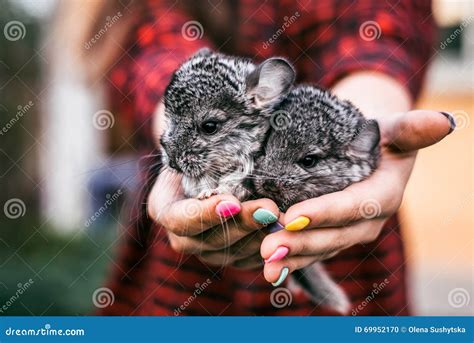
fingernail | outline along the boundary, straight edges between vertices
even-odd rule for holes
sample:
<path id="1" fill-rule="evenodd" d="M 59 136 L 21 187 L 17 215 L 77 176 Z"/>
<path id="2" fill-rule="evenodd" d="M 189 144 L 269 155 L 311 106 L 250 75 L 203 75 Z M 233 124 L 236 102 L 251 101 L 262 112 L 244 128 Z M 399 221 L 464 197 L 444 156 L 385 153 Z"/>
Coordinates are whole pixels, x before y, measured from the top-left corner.
<path id="1" fill-rule="evenodd" d="M 275 287 L 276 287 L 282 284 L 285 280 L 289 273 L 289 269 L 288 267 L 284 267 L 281 271 L 280 275 L 277 281 L 271 284 Z"/>
<path id="2" fill-rule="evenodd" d="M 269 258 L 265 260 L 265 263 L 269 263 L 281 260 L 282 259 L 288 254 L 289 250 L 290 249 L 284 246 L 281 246 L 276 249 L 276 250 Z"/>
<path id="3" fill-rule="evenodd" d="M 219 216 L 224 217 L 228 217 L 236 214 L 240 212 L 240 205 L 230 201 L 221 201 L 216 207 L 216 212 Z"/>
<path id="4" fill-rule="evenodd" d="M 270 211 L 262 208 L 258 208 L 253 214 L 253 217 L 255 221 L 261 224 L 266 225 L 273 223 L 277 221 L 278 217 Z"/>
<path id="5" fill-rule="evenodd" d="M 302 216 L 300 216 L 291 222 L 287 224 L 286 223 L 285 229 L 289 231 L 298 231 L 303 229 L 310 223 L 310 219 L 306 217 Z"/>
<path id="6" fill-rule="evenodd" d="M 450 131 L 447 133 L 449 134 L 453 132 L 456 128 L 456 122 L 454 116 L 449 113 L 445 112 L 439 112 L 443 115 L 448 119 L 450 126 Z"/>

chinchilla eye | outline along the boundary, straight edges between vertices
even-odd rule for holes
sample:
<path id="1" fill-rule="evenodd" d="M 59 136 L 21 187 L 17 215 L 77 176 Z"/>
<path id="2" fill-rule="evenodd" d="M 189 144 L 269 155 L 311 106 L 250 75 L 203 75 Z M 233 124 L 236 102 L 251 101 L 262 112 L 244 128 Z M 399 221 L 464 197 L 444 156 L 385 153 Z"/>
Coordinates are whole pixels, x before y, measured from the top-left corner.
<path id="1" fill-rule="evenodd" d="M 313 155 L 308 155 L 304 157 L 298 162 L 303 168 L 308 168 L 306 169 L 312 168 L 315 166 L 318 161 L 317 157 Z"/>
<path id="2" fill-rule="evenodd" d="M 218 122 L 211 120 L 210 120 L 203 122 L 201 125 L 201 130 L 206 134 L 211 135 L 216 133 L 218 129 Z"/>

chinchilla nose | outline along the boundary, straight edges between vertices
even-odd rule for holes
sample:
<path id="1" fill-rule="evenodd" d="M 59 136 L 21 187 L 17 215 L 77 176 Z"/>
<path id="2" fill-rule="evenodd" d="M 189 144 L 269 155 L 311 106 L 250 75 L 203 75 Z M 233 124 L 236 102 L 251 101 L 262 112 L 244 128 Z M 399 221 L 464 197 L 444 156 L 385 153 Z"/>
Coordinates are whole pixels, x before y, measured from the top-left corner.
<path id="1" fill-rule="evenodd" d="M 262 187 L 265 191 L 271 192 L 274 193 L 278 192 L 279 189 L 278 188 L 272 180 L 267 180 L 263 182 Z"/>

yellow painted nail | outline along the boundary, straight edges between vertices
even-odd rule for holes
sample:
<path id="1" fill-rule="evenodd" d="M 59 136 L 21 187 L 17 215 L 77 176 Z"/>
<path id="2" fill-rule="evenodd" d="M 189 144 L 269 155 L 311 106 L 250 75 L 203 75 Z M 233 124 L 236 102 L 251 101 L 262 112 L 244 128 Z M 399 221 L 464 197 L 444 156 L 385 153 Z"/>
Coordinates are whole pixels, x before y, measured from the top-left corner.
<path id="1" fill-rule="evenodd" d="M 287 224 L 286 223 L 285 229 L 289 231 L 298 231 L 303 229 L 310 223 L 310 219 L 306 217 L 302 216 L 300 216 L 291 222 Z"/>

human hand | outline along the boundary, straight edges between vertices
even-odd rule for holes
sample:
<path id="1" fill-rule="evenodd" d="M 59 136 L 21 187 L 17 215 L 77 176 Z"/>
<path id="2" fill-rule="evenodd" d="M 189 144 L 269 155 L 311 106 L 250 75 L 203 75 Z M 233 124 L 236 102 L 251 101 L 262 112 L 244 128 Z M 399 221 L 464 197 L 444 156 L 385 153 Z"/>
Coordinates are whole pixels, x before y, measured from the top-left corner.
<path id="1" fill-rule="evenodd" d="M 270 223 L 276 221 L 279 214 L 278 208 L 274 202 L 268 199 L 259 199 L 241 203 L 232 195 L 220 194 L 204 200 L 192 199 L 177 200 L 161 206 L 159 202 L 154 200 L 160 198 L 160 193 L 163 189 L 157 182 L 153 188 L 148 201 L 148 210 L 150 215 L 154 220 L 165 228 L 171 245 L 174 250 L 181 253 L 195 254 L 204 262 L 211 265 L 222 266 L 229 265 L 240 268 L 254 268 L 263 264 L 259 252 L 261 243 L 266 234 L 266 230 L 261 230 L 264 226 L 263 222 Z M 256 219 L 261 220 L 260 224 Z M 261 219 L 266 217 L 266 221 Z"/>
<path id="2" fill-rule="evenodd" d="M 386 220 L 397 211 L 401 203 L 404 191 L 415 161 L 417 150 L 437 143 L 453 130 L 455 126 L 453 118 L 441 113 L 432 111 L 412 111 L 378 118 L 381 134 L 381 157 L 379 167 L 368 179 L 352 185 L 341 191 L 300 202 L 289 208 L 285 214 L 281 216 L 280 221 L 287 229 L 269 235 L 262 241 L 261 256 L 270 262 L 265 264 L 264 271 L 265 278 L 270 282 L 283 282 L 284 268 L 288 268 L 289 273 L 307 266 L 315 262 L 334 256 L 339 252 L 355 244 L 371 242 L 377 238 Z"/>

